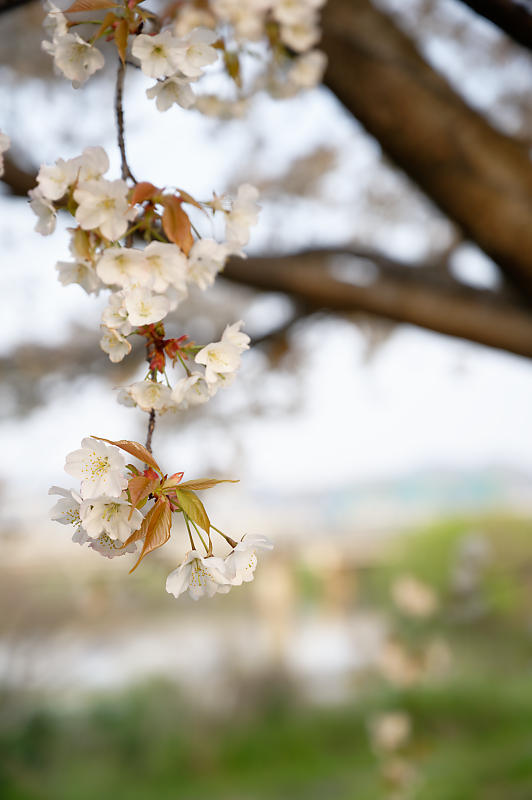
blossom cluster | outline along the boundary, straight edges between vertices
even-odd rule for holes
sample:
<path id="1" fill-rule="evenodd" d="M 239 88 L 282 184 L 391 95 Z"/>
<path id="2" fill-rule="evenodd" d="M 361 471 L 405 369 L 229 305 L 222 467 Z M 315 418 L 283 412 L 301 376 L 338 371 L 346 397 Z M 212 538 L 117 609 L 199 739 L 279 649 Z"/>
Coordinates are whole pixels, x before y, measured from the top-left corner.
<path id="1" fill-rule="evenodd" d="M 60 496 L 52 511 L 52 519 L 74 527 L 73 540 L 109 558 L 140 551 L 133 569 L 151 552 L 170 540 L 173 514 L 182 514 L 191 548 L 182 563 L 168 576 L 167 591 L 177 597 L 188 590 L 192 598 L 228 592 L 231 587 L 252 580 L 257 561 L 256 551 L 272 547 L 264 537 L 245 536 L 238 542 L 213 526 L 196 491 L 211 488 L 222 481 L 209 479 L 182 482 L 183 473 L 163 474 L 150 449 L 156 414 L 202 404 L 231 382 L 250 343 L 240 321 L 227 325 L 218 341 L 198 345 L 185 334 L 170 338 L 165 331 L 165 318 L 186 299 L 192 285 L 204 290 L 210 287 L 230 256 L 242 256 L 259 213 L 258 190 L 249 184 L 240 185 L 235 197 L 213 194 L 212 199 L 200 201 L 182 189 L 136 181 L 126 161 L 121 99 L 126 64 L 132 63 L 157 82 L 146 91 L 162 112 L 175 103 L 185 108 L 200 104 L 191 87 L 219 59 L 237 87 L 241 88 L 240 59 L 243 46 L 232 6 L 216 2 L 178 3 L 169 7 L 163 20 L 142 7 L 142 0 L 114 4 L 104 0 L 77 0 L 64 12 L 47 0 L 45 25 L 49 38 L 42 46 L 53 56 L 56 67 L 78 88 L 105 63 L 97 44 L 101 38 L 114 41 L 119 57 L 115 100 L 122 179 L 108 179 L 109 159 L 103 147 L 87 147 L 80 156 L 40 167 L 36 187 L 29 192 L 31 207 L 38 219 L 34 230 L 45 236 L 54 233 L 58 211 L 71 215 L 70 260 L 56 263 L 60 283 L 80 285 L 88 295 L 109 291 L 108 303 L 101 315 L 101 348 L 117 363 L 130 353 L 132 335 L 144 338 L 148 368 L 145 378 L 119 390 L 118 401 L 150 413 L 146 446 L 125 440 L 115 442 L 97 437 L 83 439 L 81 448 L 67 456 L 65 471 L 80 480 L 79 490 L 54 487 L 49 492 Z M 323 56 L 289 40 L 295 24 L 313 28 L 321 0 L 278 0 L 257 7 L 277 64 L 289 61 L 293 85 L 311 85 L 309 64 L 316 75 L 324 68 Z M 217 215 L 225 222 L 223 241 L 201 235 L 201 220 Z M 227 554 L 215 554 L 211 534 L 222 538 Z M 69 15 L 84 11 L 104 19 L 73 21 Z M 184 370 L 172 387 L 167 372 L 168 365 Z M 126 463 L 121 450 L 142 461 L 143 470 Z M 88 37 L 72 30 L 78 25 L 99 27 Z M 208 112 L 209 99 L 204 95 L 204 110 Z M 0 137 L 0 148 L 8 145 Z"/>
<path id="2" fill-rule="evenodd" d="M 51 519 L 74 528 L 73 541 L 90 547 L 104 557 L 110 558 L 136 552 L 140 542 L 142 549 L 133 570 L 146 555 L 166 543 L 171 535 L 172 513 L 183 514 L 191 548 L 180 565 L 167 576 L 166 590 L 177 598 L 187 590 L 193 599 L 227 592 L 233 587 L 252 581 L 257 563 L 256 550 L 271 550 L 272 544 L 263 536 L 244 536 L 238 543 L 212 526 L 201 501 L 193 490 L 207 489 L 223 481 L 210 479 L 182 482 L 183 473 L 163 474 L 153 456 L 139 443 L 126 441 L 112 442 L 95 437 L 82 439 L 81 447 L 66 457 L 65 472 L 81 481 L 78 490 L 52 486 L 48 493 L 61 496 L 51 511 Z M 231 548 L 224 557 L 214 554 L 211 532 L 218 534 Z M 141 472 L 126 460 L 121 450 L 145 462 L 145 469 Z"/>
<path id="3" fill-rule="evenodd" d="M 113 362 L 120 362 L 132 349 L 130 337 L 135 334 L 144 336 L 151 351 L 149 375 L 146 380 L 132 384 L 120 393 L 119 399 L 127 405 L 137 405 L 145 411 L 180 409 L 206 402 L 220 387 L 229 385 L 240 364 L 241 353 L 249 347 L 249 337 L 240 331 L 242 321 L 227 326 L 220 340 L 200 347 L 191 342 L 165 338 L 162 320 L 186 298 L 191 284 L 205 290 L 211 285 L 230 254 L 241 254 L 249 238 L 249 229 L 258 219 L 257 189 L 248 184 L 241 185 L 234 199 L 221 195 L 202 205 L 205 210 L 224 214 L 226 242 L 218 242 L 210 238 L 193 238 L 189 219 L 182 206 L 188 201 L 200 206 L 189 194 L 171 193 L 147 183 L 130 188 L 125 180 L 109 180 L 104 177 L 109 168 L 107 153 L 100 147 L 87 147 L 81 156 L 41 167 L 37 178 L 38 186 L 30 192 L 30 205 L 39 218 L 35 230 L 46 236 L 54 231 L 58 209 L 64 209 L 74 217 L 77 226 L 71 229 L 70 251 L 74 260 L 57 262 L 58 277 L 63 285 L 77 283 L 90 295 L 105 289 L 110 291 L 109 303 L 103 312 L 101 346 Z M 166 375 L 166 359 L 183 367 L 185 373 L 171 389 Z M 130 241 L 135 230 L 143 235 L 144 247 L 132 247 Z M 157 379 L 166 376 L 166 384 Z"/>
<path id="4" fill-rule="evenodd" d="M 45 27 L 50 38 L 42 46 L 53 58 L 56 69 L 78 88 L 104 66 L 104 56 L 97 46 L 99 39 L 114 40 L 122 61 L 130 57 L 146 76 L 157 81 L 145 91 L 148 97 L 155 100 L 158 111 L 165 111 L 175 104 L 185 108 L 195 107 L 208 114 L 239 107 L 239 102 L 217 102 L 215 97 L 195 93 L 192 87 L 205 73 L 206 69 L 218 63 L 237 87 L 240 99 L 244 96 L 241 61 L 252 44 L 259 43 L 267 48 L 266 68 L 252 90 L 265 88 L 277 96 L 293 94 L 301 89 L 311 88 L 321 81 L 326 62 L 325 55 L 314 47 L 320 39 L 319 10 L 326 0 L 192 0 L 169 7 L 162 19 L 144 9 L 141 2 L 130 2 L 107 11 L 101 20 L 74 22 L 66 16 L 93 8 L 97 13 L 101 6 L 96 0 L 77 0 L 64 13 L 49 0 L 45 2 L 47 12 Z M 76 25 L 98 26 L 91 36 L 85 38 L 73 30 Z"/>

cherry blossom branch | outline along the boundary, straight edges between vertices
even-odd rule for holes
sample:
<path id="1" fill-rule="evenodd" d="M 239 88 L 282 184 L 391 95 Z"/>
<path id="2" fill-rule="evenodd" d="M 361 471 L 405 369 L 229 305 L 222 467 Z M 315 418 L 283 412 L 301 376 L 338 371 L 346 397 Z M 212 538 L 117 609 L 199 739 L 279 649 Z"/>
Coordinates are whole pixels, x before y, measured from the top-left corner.
<path id="1" fill-rule="evenodd" d="M 123 107 L 123 94 L 125 75 L 125 65 L 119 57 L 116 84 L 115 105 L 118 145 L 121 157 L 121 172 L 123 181 L 129 178 L 136 184 L 137 182 L 128 164 L 126 155 L 125 144 L 124 118 Z"/>

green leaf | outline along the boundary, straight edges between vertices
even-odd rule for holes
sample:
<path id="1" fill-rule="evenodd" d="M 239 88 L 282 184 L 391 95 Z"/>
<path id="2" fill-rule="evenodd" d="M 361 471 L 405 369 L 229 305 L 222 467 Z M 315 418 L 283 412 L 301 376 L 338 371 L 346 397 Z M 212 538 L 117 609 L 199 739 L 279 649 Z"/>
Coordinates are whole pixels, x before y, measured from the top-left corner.
<path id="1" fill-rule="evenodd" d="M 182 489 L 180 486 L 175 492 L 177 500 L 183 512 L 196 524 L 208 533 L 211 526 L 208 516 L 202 502 L 193 492 L 188 489 Z"/>

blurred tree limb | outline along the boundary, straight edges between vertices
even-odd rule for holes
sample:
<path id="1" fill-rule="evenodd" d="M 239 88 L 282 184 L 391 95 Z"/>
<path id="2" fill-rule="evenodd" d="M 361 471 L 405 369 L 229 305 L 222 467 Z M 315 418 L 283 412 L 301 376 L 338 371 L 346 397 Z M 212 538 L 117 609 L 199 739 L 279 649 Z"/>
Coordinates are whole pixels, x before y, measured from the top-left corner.
<path id="1" fill-rule="evenodd" d="M 460 1 L 507 33 L 514 41 L 532 50 L 532 7 L 529 1 L 525 0 L 460 0 Z"/>
<path id="2" fill-rule="evenodd" d="M 329 0 L 323 14 L 323 46 L 330 59 L 324 81 L 344 105 L 378 141 L 387 154 L 464 233 L 495 261 L 506 277 L 531 300 L 532 296 L 532 168 L 527 147 L 493 128 L 479 113 L 475 112 L 421 56 L 411 40 L 383 13 L 368 0 Z"/>
<path id="3" fill-rule="evenodd" d="M 222 274 L 226 279 L 262 290 L 285 293 L 304 304 L 306 309 L 323 310 L 346 313 L 361 311 L 397 322 L 405 322 L 454 337 L 458 337 L 532 358 L 532 314 L 518 303 L 498 297 L 496 293 L 464 286 L 457 281 L 450 280 L 446 283 L 426 278 L 425 268 L 396 264 L 378 254 L 317 250 L 282 256 L 230 260 Z M 375 267 L 373 272 L 359 280 L 357 266 L 361 259 Z M 354 268 L 354 280 L 349 280 L 350 262 Z"/>

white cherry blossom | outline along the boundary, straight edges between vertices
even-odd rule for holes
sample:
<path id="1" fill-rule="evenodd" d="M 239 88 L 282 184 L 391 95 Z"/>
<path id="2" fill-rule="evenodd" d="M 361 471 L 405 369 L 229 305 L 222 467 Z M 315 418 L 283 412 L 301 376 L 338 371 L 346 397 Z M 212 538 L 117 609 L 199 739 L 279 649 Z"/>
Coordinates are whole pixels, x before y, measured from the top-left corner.
<path id="1" fill-rule="evenodd" d="M 102 326 L 103 330 L 103 334 L 100 343 L 101 349 L 108 354 L 111 362 L 116 363 L 120 362 L 126 356 L 131 352 L 132 347 L 129 341 L 115 329 Z"/>
<path id="2" fill-rule="evenodd" d="M 100 146 L 89 146 L 84 149 L 82 155 L 72 160 L 77 168 L 77 178 L 79 182 L 84 182 L 97 179 L 103 176 L 109 169 L 109 160 L 106 151 Z"/>
<path id="3" fill-rule="evenodd" d="M 315 87 L 321 82 L 327 62 L 327 57 L 321 50 L 312 50 L 297 57 L 294 61 L 288 73 L 288 79 L 298 87 L 307 89 Z"/>
<path id="4" fill-rule="evenodd" d="M 123 387 L 118 391 L 117 398 L 117 402 L 127 407 L 135 407 L 136 403 L 132 396 L 131 397 L 130 387 Z"/>
<path id="5" fill-rule="evenodd" d="M 146 265 L 150 288 L 156 293 L 164 293 L 170 286 L 174 287 L 183 299 L 187 294 L 186 280 L 187 270 L 187 258 L 176 245 L 157 242 L 153 241 L 149 244 L 142 253 Z"/>
<path id="6" fill-rule="evenodd" d="M 67 455 L 65 466 L 65 471 L 72 476 L 81 480 L 80 494 L 83 499 L 105 495 L 118 498 L 127 485 L 127 479 L 124 472 L 125 464 L 124 458 L 118 449 L 94 438 L 88 437 L 83 439 L 81 448 Z"/>
<path id="7" fill-rule="evenodd" d="M 128 221 L 134 219 L 136 211 L 130 208 L 127 199 L 128 187 L 125 181 L 121 180 L 109 181 L 101 178 L 80 183 L 74 192 L 74 198 L 78 204 L 75 216 L 77 221 L 84 230 L 90 230 L 98 228 L 103 236 L 112 241 L 119 239 L 126 233 Z"/>
<path id="8" fill-rule="evenodd" d="M 206 9 L 197 8 L 187 4 L 180 8 L 174 27 L 175 34 L 179 37 L 185 37 L 194 29 L 199 27 L 214 28 L 216 24 L 216 20 L 210 11 Z"/>
<path id="9" fill-rule="evenodd" d="M 97 274 L 105 284 L 128 288 L 140 285 L 147 286 L 150 282 L 150 275 L 142 251 L 133 248 L 123 247 L 112 247 L 105 249 L 96 266 Z"/>
<path id="10" fill-rule="evenodd" d="M 169 387 L 161 383 L 154 381 L 147 380 L 137 382 L 128 387 L 129 394 L 138 406 L 143 410 L 147 412 L 152 409 L 162 412 L 173 406 L 172 393 Z"/>
<path id="11" fill-rule="evenodd" d="M 200 289 L 204 290 L 214 283 L 215 277 L 223 268 L 227 259 L 228 253 L 228 249 L 226 245 L 217 242 L 211 239 L 199 239 L 193 245 L 188 256 L 187 279 L 190 283 L 195 283 Z"/>
<path id="12" fill-rule="evenodd" d="M 135 288 L 125 292 L 125 305 L 128 315 L 128 319 L 131 324 L 135 326 L 140 326 L 154 323 L 163 319 L 170 310 L 171 304 L 168 298 L 162 295 L 153 294 L 149 289 L 143 288 Z"/>
<path id="13" fill-rule="evenodd" d="M 56 220 L 57 214 L 53 203 L 46 198 L 38 186 L 35 189 L 29 190 L 28 194 L 30 198 L 30 206 L 32 210 L 38 218 L 34 230 L 42 235 L 49 235 L 54 232 L 56 225 Z"/>
<path id="14" fill-rule="evenodd" d="M 156 108 L 161 112 L 167 111 L 172 105 L 176 104 L 185 109 L 191 108 L 196 103 L 196 97 L 190 85 L 190 79 L 174 75 L 163 81 L 159 81 L 151 87 L 146 90 L 147 98 L 156 100 Z"/>
<path id="15" fill-rule="evenodd" d="M 225 559 L 225 573 L 232 585 L 240 585 L 244 582 L 249 582 L 253 580 L 257 561 L 256 550 L 271 550 L 273 547 L 273 543 L 263 535 L 246 535 L 242 539 Z"/>
<path id="16" fill-rule="evenodd" d="M 249 228 L 257 223 L 260 207 L 256 201 L 258 197 L 258 190 L 250 184 L 243 184 L 239 188 L 231 210 L 226 217 L 226 237 L 229 243 L 230 241 L 242 246 L 248 243 L 249 239 Z"/>
<path id="17" fill-rule="evenodd" d="M 182 49 L 177 56 L 177 61 L 178 67 L 182 74 L 189 78 L 197 78 L 201 76 L 203 71 L 203 67 L 212 64 L 217 61 L 218 55 L 216 49 L 211 46 L 218 38 L 217 34 L 212 30 L 200 27 L 192 31 L 188 38 L 181 41 Z"/>
<path id="18" fill-rule="evenodd" d="M 48 200 L 53 201 L 61 199 L 65 194 L 70 185 L 74 183 L 76 179 L 77 171 L 76 165 L 73 159 L 67 160 L 60 158 L 52 165 L 42 165 L 37 176 L 37 180 L 41 195 Z"/>
<path id="19" fill-rule="evenodd" d="M 187 590 L 192 599 L 196 600 L 205 595 L 211 597 L 218 592 L 225 593 L 231 588 L 225 573 L 224 561 L 220 558 L 215 556 L 208 557 L 202 556 L 197 550 L 191 550 L 187 555 L 182 564 L 168 575 L 166 583 L 166 591 L 177 598 Z"/>
<path id="20" fill-rule="evenodd" d="M 249 349 L 250 337 L 240 330 L 244 323 L 241 320 L 231 325 L 227 325 L 222 335 L 221 341 L 228 343 L 238 348 L 240 352 L 242 352 Z"/>
<path id="21" fill-rule="evenodd" d="M 324 5 L 325 0 L 274 0 L 272 12 L 274 18 L 279 22 L 285 25 L 296 25 L 302 23 L 314 23 L 316 19 L 316 12 L 320 7 Z"/>
<path id="22" fill-rule="evenodd" d="M 319 27 L 313 19 L 309 21 L 304 21 L 291 25 L 282 25 L 280 35 L 282 42 L 295 51 L 302 53 L 310 49 L 319 41 L 321 34 Z"/>
<path id="23" fill-rule="evenodd" d="M 114 329 L 125 336 L 132 332 L 133 328 L 128 318 L 128 313 L 125 304 L 125 291 L 120 291 L 111 294 L 108 305 L 102 313 L 102 322 L 106 327 Z"/>
<path id="24" fill-rule="evenodd" d="M 224 23 L 228 21 L 233 25 L 237 40 L 249 40 L 254 41 L 260 39 L 264 34 L 264 19 L 263 15 L 269 4 L 269 0 L 213 0 L 212 6 L 219 19 Z"/>
<path id="25" fill-rule="evenodd" d="M 205 376 L 207 383 L 217 383 L 221 377 L 226 378 L 228 374 L 235 372 L 240 367 L 240 351 L 235 345 L 225 342 L 210 343 L 199 351 L 195 358 L 196 363 L 204 365 L 206 369 Z"/>
<path id="26" fill-rule="evenodd" d="M 44 42 L 42 47 L 54 56 L 54 62 L 57 68 L 71 81 L 74 88 L 79 88 L 93 74 L 104 66 L 104 57 L 98 49 L 84 40 L 77 34 L 68 33 L 54 38 L 53 44 Z"/>
<path id="27" fill-rule="evenodd" d="M 193 372 L 191 375 L 184 377 L 177 381 L 172 391 L 172 398 L 174 402 L 179 408 L 184 409 L 202 404 L 208 401 L 213 394 L 212 386 L 207 383 L 203 374 L 199 372 Z"/>
<path id="28" fill-rule="evenodd" d="M 95 537 L 105 532 L 111 539 L 127 539 L 132 532 L 139 529 L 143 520 L 143 516 L 140 510 L 132 508 L 128 500 L 122 497 L 108 497 L 104 496 L 82 501 L 79 510 L 82 525 L 89 536 Z"/>
<path id="29" fill-rule="evenodd" d="M 91 264 L 85 261 L 78 261 L 76 262 L 57 262 L 56 267 L 58 274 L 58 278 L 62 285 L 79 284 L 88 294 L 97 293 L 103 285 Z"/>
<path id="30" fill-rule="evenodd" d="M 58 500 L 50 511 L 50 518 L 65 525 L 71 524 L 77 527 L 81 526 L 80 510 L 80 506 L 82 502 L 81 496 L 75 491 L 56 486 L 52 486 L 47 493 L 50 495 L 60 495 L 61 499 Z"/>
<path id="31" fill-rule="evenodd" d="M 81 545 L 86 543 L 91 542 L 91 538 L 87 534 L 82 527 L 79 527 L 72 536 L 72 541 Z"/>
<path id="32" fill-rule="evenodd" d="M 131 48 L 132 55 L 140 60 L 142 70 L 147 76 L 155 78 L 165 78 L 176 72 L 179 67 L 178 60 L 184 49 L 184 45 L 167 30 L 155 35 L 140 34 L 136 37 Z"/>
<path id="33" fill-rule="evenodd" d="M 54 40 L 68 33 L 68 28 L 67 19 L 61 10 L 50 0 L 46 0 L 43 4 L 44 9 L 47 13 L 43 22 L 43 26 L 48 35 Z"/>
<path id="34" fill-rule="evenodd" d="M 136 543 L 131 543 L 125 547 L 123 542 L 118 539 L 112 539 L 107 533 L 102 533 L 100 536 L 90 541 L 89 547 L 101 555 L 107 558 L 112 558 L 124 555 L 128 553 L 132 553 L 136 552 Z"/>

